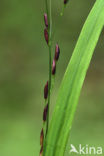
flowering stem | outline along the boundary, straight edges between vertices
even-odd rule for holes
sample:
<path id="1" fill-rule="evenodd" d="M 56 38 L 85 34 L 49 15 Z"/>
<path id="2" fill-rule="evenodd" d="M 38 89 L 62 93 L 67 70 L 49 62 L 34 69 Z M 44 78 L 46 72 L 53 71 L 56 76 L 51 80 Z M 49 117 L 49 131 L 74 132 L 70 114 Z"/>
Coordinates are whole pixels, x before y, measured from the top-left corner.
<path id="1" fill-rule="evenodd" d="M 45 0 L 46 8 L 46 13 L 44 13 L 44 20 L 45 24 L 44 35 L 46 42 L 48 46 L 49 52 L 49 79 L 46 84 L 44 88 L 44 93 L 45 105 L 43 115 L 43 127 L 41 131 L 40 140 L 41 149 L 40 152 L 40 156 L 44 156 L 45 155 L 46 145 L 46 139 L 49 127 L 49 118 L 50 102 L 50 98 L 52 87 L 52 78 L 55 78 L 56 68 L 56 64 L 58 60 L 60 52 L 60 50 L 58 44 L 56 44 L 55 53 L 53 61 L 53 64 L 52 61 L 51 57 L 52 49 L 52 9 L 51 4 L 52 0 L 49 0 L 49 4 L 48 5 L 48 0 Z"/>
<path id="2" fill-rule="evenodd" d="M 52 21 L 51 8 L 51 0 L 50 1 L 50 16 L 48 13 L 49 21 L 49 45 L 48 43 L 49 51 L 49 85 L 48 98 L 48 107 L 47 120 L 46 134 L 47 135 L 49 124 L 49 115 L 50 101 L 51 87 L 51 81 L 52 77 L 51 79 L 52 68 L 51 63 L 52 65 L 51 54 L 51 45 L 52 35 L 51 37 L 52 31 Z"/>

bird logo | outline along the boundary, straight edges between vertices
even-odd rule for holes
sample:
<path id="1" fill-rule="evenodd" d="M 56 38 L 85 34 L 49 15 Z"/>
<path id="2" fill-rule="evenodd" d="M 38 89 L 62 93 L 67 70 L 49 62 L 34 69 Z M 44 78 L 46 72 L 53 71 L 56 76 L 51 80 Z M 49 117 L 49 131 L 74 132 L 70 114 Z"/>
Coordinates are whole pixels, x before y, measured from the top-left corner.
<path id="1" fill-rule="evenodd" d="M 73 152 L 78 154 L 79 153 L 73 144 L 69 145 L 71 146 L 70 154 L 71 153 Z"/>

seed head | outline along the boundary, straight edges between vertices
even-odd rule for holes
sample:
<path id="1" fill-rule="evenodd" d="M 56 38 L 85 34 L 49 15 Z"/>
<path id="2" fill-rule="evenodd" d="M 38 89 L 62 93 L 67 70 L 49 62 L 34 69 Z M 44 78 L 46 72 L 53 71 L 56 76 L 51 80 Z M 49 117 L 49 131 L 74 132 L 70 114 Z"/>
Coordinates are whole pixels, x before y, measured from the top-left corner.
<path id="1" fill-rule="evenodd" d="M 48 103 L 44 109 L 43 116 L 43 121 L 45 122 L 47 118 L 48 108 Z"/>
<path id="2" fill-rule="evenodd" d="M 48 28 L 48 21 L 47 14 L 45 12 L 44 17 L 45 26 Z"/>
<path id="3" fill-rule="evenodd" d="M 48 95 L 48 80 L 44 88 L 44 98 L 47 99 Z"/>
<path id="4" fill-rule="evenodd" d="M 55 75 L 56 69 L 56 64 L 55 59 L 53 59 L 52 68 L 52 75 Z"/>
<path id="5" fill-rule="evenodd" d="M 55 53 L 55 60 L 57 61 L 59 58 L 60 53 L 60 49 L 58 44 L 56 44 Z"/>
<path id="6" fill-rule="evenodd" d="M 44 36 L 47 43 L 47 45 L 49 41 L 49 37 L 47 28 L 45 28 L 44 31 Z"/>
<path id="7" fill-rule="evenodd" d="M 42 127 L 40 138 L 40 145 L 43 146 L 44 134 L 43 129 Z"/>

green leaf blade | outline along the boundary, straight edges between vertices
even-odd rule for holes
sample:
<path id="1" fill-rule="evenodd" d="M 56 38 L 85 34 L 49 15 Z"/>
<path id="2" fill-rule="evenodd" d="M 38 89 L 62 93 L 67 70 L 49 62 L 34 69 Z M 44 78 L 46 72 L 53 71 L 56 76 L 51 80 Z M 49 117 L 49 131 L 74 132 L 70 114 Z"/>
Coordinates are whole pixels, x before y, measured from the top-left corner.
<path id="1" fill-rule="evenodd" d="M 73 119 L 77 104 L 80 93 L 86 74 L 88 68 L 95 48 L 104 24 L 104 0 L 97 0 L 86 21 L 83 28 L 81 33 L 74 51 L 70 62 L 68 66 L 61 85 L 58 96 L 55 108 L 50 126 L 46 142 L 45 152 L 44 156 L 63 156 L 65 151 L 65 149 L 70 131 L 72 124 Z"/>

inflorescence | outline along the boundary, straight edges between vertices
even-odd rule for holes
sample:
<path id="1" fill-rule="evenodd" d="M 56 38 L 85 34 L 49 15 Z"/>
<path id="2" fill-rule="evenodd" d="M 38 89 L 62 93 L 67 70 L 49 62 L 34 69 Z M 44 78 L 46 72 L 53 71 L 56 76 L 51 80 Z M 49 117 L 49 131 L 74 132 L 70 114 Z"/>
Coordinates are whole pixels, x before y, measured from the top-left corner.
<path id="1" fill-rule="evenodd" d="M 53 77 L 55 77 L 56 72 L 56 68 L 57 62 L 59 58 L 60 53 L 60 49 L 58 44 L 56 44 L 55 49 L 54 57 L 52 62 L 50 62 L 51 64 L 51 69 L 48 69 L 51 71 L 50 78 L 46 83 L 44 89 L 44 95 L 45 105 L 43 113 L 43 127 L 41 131 L 40 138 L 40 145 L 41 147 L 40 152 L 40 156 L 43 156 L 44 142 L 46 138 L 47 134 L 47 125 L 49 121 L 47 120 L 49 112 L 49 108 L 50 98 L 49 99 L 51 87 L 51 82 L 50 82 Z M 49 20 L 51 19 L 48 19 L 48 15 L 47 13 L 49 12 L 45 13 L 44 14 L 44 20 L 45 26 L 44 33 L 44 37 L 49 48 L 50 45 L 49 44 L 50 40 L 51 36 L 50 38 L 50 34 L 49 32 L 51 28 L 50 26 L 50 22 Z M 69 0 L 64 0 L 64 5 L 66 5 L 68 1 Z"/>

